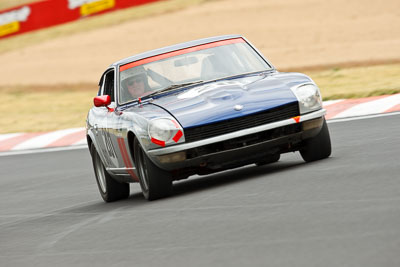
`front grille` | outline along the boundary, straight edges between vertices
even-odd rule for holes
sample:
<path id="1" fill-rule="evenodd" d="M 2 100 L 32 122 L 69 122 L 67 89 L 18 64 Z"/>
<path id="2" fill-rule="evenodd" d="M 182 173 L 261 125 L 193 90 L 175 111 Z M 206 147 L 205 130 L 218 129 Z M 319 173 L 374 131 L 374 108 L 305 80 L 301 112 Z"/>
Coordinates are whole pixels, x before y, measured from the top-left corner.
<path id="1" fill-rule="evenodd" d="M 296 145 L 299 140 L 293 135 L 301 133 L 302 128 L 302 124 L 300 123 L 293 124 L 284 126 L 244 136 L 207 145 L 202 146 L 187 150 L 187 159 L 190 159 L 220 152 L 242 148 L 265 142 L 279 139 L 285 137 L 289 138 L 290 142 L 287 140 L 282 143 L 283 146 L 279 147 L 280 143 L 274 143 L 272 147 L 274 146 L 280 153 L 286 150 L 290 150 L 291 145 Z"/>
<path id="2" fill-rule="evenodd" d="M 209 124 L 197 127 L 189 128 L 184 130 L 185 138 L 185 142 L 191 142 L 200 140 L 212 137 L 237 131 L 270 123 L 279 121 L 291 118 L 299 115 L 298 102 L 287 104 L 276 108 L 254 114 L 249 115 L 237 118 L 227 120 L 220 122 Z"/>

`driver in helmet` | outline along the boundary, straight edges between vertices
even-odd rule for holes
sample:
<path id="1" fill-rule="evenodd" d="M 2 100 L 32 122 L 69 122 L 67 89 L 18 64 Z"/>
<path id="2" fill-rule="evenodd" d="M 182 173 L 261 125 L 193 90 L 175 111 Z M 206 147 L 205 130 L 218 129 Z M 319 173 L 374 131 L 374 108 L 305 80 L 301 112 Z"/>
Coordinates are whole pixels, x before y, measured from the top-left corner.
<path id="1" fill-rule="evenodd" d="M 141 75 L 137 75 L 125 80 L 125 85 L 128 91 L 133 98 L 137 98 L 141 96 L 145 93 L 145 88 L 144 77 Z"/>
<path id="2" fill-rule="evenodd" d="M 129 69 L 122 72 L 121 73 L 121 78 L 122 82 L 121 83 L 123 90 L 123 94 L 125 100 L 128 100 L 137 98 L 145 94 L 149 89 L 149 87 L 146 72 L 143 67 L 134 67 L 136 68 Z"/>

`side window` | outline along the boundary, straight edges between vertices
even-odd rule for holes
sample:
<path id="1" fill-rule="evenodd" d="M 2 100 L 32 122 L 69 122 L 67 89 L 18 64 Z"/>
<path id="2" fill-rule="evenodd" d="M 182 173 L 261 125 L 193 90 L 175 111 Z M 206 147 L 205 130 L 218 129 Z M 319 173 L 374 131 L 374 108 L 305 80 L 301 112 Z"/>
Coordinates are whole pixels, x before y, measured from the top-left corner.
<path id="1" fill-rule="evenodd" d="M 103 95 L 110 95 L 111 99 L 112 103 L 113 102 L 115 101 L 114 90 L 114 71 L 112 70 L 105 74 L 104 79 L 104 84 Z"/>
<path id="2" fill-rule="evenodd" d="M 101 96 L 102 95 L 102 91 L 104 78 L 104 73 L 101 77 L 101 78 L 98 84 L 99 88 L 97 95 L 97 96 Z"/>

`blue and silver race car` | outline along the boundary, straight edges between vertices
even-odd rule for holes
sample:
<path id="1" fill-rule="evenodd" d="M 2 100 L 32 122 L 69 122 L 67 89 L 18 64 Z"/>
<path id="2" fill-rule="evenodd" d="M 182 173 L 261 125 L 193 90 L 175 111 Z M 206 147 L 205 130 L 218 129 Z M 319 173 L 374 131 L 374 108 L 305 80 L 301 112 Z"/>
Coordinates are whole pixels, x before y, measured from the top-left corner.
<path id="1" fill-rule="evenodd" d="M 173 181 L 187 178 L 195 174 L 206 174 L 250 164 L 262 165 L 278 161 L 282 153 L 299 151 L 303 159 L 308 162 L 330 157 L 331 143 L 319 89 L 312 79 L 301 73 L 279 73 L 261 54 L 256 48 L 240 35 L 229 35 L 196 40 L 143 53 L 115 62 L 105 71 L 100 80 L 98 93 L 94 100 L 94 107 L 90 109 L 87 119 L 87 139 L 93 162 L 94 170 L 99 190 L 104 201 L 108 202 L 129 197 L 129 183 L 139 182 L 144 196 L 148 201 L 171 195 Z"/>

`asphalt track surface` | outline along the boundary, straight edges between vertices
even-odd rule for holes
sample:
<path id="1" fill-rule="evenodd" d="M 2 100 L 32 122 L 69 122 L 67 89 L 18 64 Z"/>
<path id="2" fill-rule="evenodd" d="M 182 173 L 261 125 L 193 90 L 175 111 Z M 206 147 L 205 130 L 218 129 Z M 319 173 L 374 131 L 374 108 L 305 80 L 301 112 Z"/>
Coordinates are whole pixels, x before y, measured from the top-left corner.
<path id="1" fill-rule="evenodd" d="M 230 266 L 400 266 L 400 114 L 382 117 L 333 123 L 329 124 L 333 147 L 332 158 L 312 163 L 304 163 L 298 153 L 284 154 L 280 162 L 262 167 L 249 166 L 213 175 L 194 177 L 174 184 L 174 196 L 158 201 L 148 202 L 144 200 L 137 185 L 132 185 L 130 199 L 109 204 L 103 203 L 97 190 L 88 151 L 84 149 L 0 157 L 0 266 Z"/>

